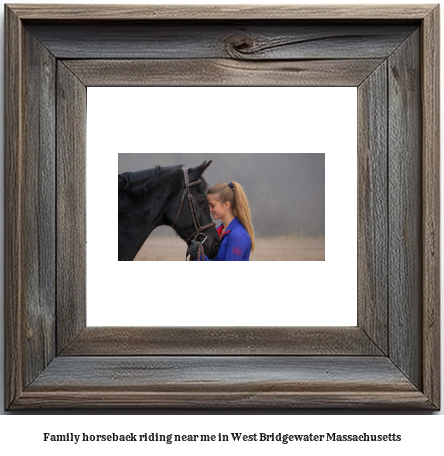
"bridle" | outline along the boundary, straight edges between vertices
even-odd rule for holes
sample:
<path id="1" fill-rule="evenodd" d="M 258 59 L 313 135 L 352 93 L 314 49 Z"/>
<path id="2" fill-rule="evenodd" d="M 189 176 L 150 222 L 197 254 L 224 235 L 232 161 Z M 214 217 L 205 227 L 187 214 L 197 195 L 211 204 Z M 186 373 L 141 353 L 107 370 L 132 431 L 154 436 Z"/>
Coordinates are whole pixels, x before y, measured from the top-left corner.
<path id="1" fill-rule="evenodd" d="M 191 183 L 189 181 L 188 170 L 184 168 L 183 170 L 184 176 L 185 185 L 185 189 L 182 196 L 180 206 L 175 219 L 171 227 L 174 227 L 182 208 L 185 196 L 187 194 L 189 204 L 195 229 L 195 232 L 185 240 L 188 243 L 194 235 L 194 241 L 199 235 L 204 236 L 203 241 L 199 242 L 202 246 L 208 237 L 201 232 L 207 229 L 216 226 L 216 223 L 211 223 L 202 227 L 199 222 L 196 209 L 194 198 L 190 191 L 190 187 L 195 185 L 202 184 L 203 186 L 203 181 L 199 179 Z"/>

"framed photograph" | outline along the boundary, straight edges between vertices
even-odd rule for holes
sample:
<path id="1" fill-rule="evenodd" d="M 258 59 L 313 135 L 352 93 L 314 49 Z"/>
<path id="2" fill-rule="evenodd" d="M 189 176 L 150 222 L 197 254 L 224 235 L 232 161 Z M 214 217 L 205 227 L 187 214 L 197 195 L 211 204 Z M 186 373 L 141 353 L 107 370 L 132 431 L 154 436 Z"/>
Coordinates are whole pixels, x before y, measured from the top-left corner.
<path id="1" fill-rule="evenodd" d="M 5 10 L 6 98 L 6 230 L 6 404 L 6 410 L 54 408 L 201 408 L 208 409 L 283 408 L 440 409 L 439 246 L 439 5 L 269 6 L 158 6 L 38 5 L 7 5 Z M 192 325 L 92 326 L 87 323 L 87 308 L 102 295 L 87 292 L 87 155 L 87 89 L 96 87 L 355 87 L 357 91 L 357 166 L 352 173 L 357 182 L 357 250 L 355 292 L 357 324 L 346 326 L 301 326 L 285 314 L 281 325 Z M 191 297 L 204 303 L 209 297 L 198 291 L 202 272 L 195 263 L 178 263 L 187 269 L 188 287 L 180 287 L 172 274 L 168 292 L 175 294 L 178 308 Z M 276 295 L 269 314 L 293 305 L 291 296 Z M 219 128 L 221 136 L 243 127 L 236 115 Z M 97 177 L 105 198 L 116 199 L 117 187 L 109 188 Z M 346 292 L 330 292 L 330 308 L 340 304 Z M 103 149 L 103 160 L 117 164 L 117 156 Z M 240 303 L 255 312 L 255 303 L 244 299 Z M 162 304 L 153 298 L 152 313 Z M 322 265 L 336 261 L 327 255 Z"/>

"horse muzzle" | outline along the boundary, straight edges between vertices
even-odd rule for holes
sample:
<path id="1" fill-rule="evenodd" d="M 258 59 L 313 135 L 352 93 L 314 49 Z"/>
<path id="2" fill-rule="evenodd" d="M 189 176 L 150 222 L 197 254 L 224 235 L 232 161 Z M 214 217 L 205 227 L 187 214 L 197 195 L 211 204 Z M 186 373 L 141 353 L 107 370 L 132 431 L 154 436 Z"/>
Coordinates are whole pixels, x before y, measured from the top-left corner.
<path id="1" fill-rule="evenodd" d="M 213 250 L 212 252 L 213 256 L 213 260 L 217 255 L 220 247 L 220 244 L 219 243 L 215 243 L 212 250 Z"/>

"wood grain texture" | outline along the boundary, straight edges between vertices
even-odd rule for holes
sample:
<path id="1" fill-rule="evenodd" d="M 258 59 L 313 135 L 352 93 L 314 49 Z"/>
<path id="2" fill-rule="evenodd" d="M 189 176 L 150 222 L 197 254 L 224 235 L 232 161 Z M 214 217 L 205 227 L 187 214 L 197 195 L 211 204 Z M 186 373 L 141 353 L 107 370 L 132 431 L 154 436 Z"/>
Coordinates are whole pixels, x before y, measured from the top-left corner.
<path id="1" fill-rule="evenodd" d="M 23 30 L 22 24 L 8 11 L 6 15 L 7 31 L 6 68 L 8 95 L 6 109 L 7 134 L 6 145 L 6 208 L 7 220 L 5 229 L 7 266 L 6 305 L 7 330 L 6 337 L 6 388 L 5 401 L 7 406 L 20 394 L 51 361 L 55 352 L 55 271 L 54 267 L 55 253 L 55 206 L 54 202 L 55 154 L 55 105 L 54 58 L 31 36 Z M 23 79 L 23 71 L 31 76 Z"/>
<path id="2" fill-rule="evenodd" d="M 283 20 L 288 19 L 319 20 L 327 19 L 340 20 L 373 20 L 377 19 L 412 20 L 421 20 L 437 5 L 369 5 L 286 5 L 272 6 L 238 5 L 209 5 L 205 6 L 175 5 L 106 5 L 106 9 L 103 5 L 38 5 L 12 4 L 7 6 L 21 19 L 34 20 L 62 20 L 66 21 L 77 20 L 158 20 L 191 19 L 204 20 L 275 19 Z"/>
<path id="3" fill-rule="evenodd" d="M 16 407 L 39 407 L 42 402 L 52 407 L 65 407 L 73 405 L 77 407 L 142 407 L 146 406 L 183 408 L 198 407 L 227 407 L 231 408 L 260 407 L 302 407 L 317 408 L 384 407 L 388 408 L 407 407 L 430 408 L 428 400 L 384 357 L 223 357 L 176 357 L 58 357 L 28 390 Z"/>
<path id="4" fill-rule="evenodd" d="M 24 59 L 25 71 L 28 76 L 25 80 L 24 95 L 25 105 L 24 126 L 24 153 L 26 157 L 23 162 L 22 174 L 23 196 L 23 217 L 22 221 L 24 258 L 23 269 L 26 280 L 23 284 L 25 321 L 24 328 L 24 351 L 26 369 L 24 380 L 25 385 L 30 384 L 55 355 L 55 235 L 56 231 L 55 220 L 55 165 L 56 127 L 55 58 L 27 31 L 25 35 Z"/>
<path id="5" fill-rule="evenodd" d="M 86 139 L 86 87 L 59 61 L 57 73 L 57 229 L 57 346 L 59 352 L 75 338 L 86 325 Z"/>
<path id="6" fill-rule="evenodd" d="M 390 273 L 389 288 L 389 356 L 413 383 L 420 387 L 422 383 L 421 372 L 422 345 L 421 341 L 422 271 L 422 206 L 421 183 L 422 179 L 421 168 L 421 101 L 419 49 L 420 31 L 414 33 L 388 60 L 389 130 L 389 178 L 389 269 Z"/>
<path id="7" fill-rule="evenodd" d="M 227 390 L 229 385 L 232 392 L 249 390 L 266 391 L 274 390 L 289 391 L 297 389 L 296 384 L 302 389 L 304 384 L 311 392 L 325 390 L 339 390 L 346 384 L 354 384 L 356 391 L 386 391 L 390 390 L 409 391 L 415 390 L 411 384 L 387 358 L 383 357 L 310 357 L 296 357 L 290 356 L 273 358 L 257 356 L 251 357 L 178 356 L 134 357 L 125 358 L 112 356 L 100 357 L 57 357 L 50 366 L 33 384 L 32 391 L 40 390 L 57 386 L 59 390 L 72 391 L 81 387 L 87 389 L 102 388 L 114 391 L 126 387 L 136 390 L 175 392 L 184 391 L 203 391 Z M 106 371 L 106 375 L 99 374 Z M 111 376 L 112 382 L 108 383 Z"/>
<path id="8" fill-rule="evenodd" d="M 359 247 L 358 252 L 358 325 L 378 346 L 384 354 L 388 353 L 387 327 L 388 321 L 387 281 L 388 273 L 388 214 L 387 149 L 388 135 L 387 124 L 388 120 L 387 87 L 387 65 L 385 60 L 364 82 L 358 89 L 358 243 Z"/>
<path id="9" fill-rule="evenodd" d="M 422 28 L 422 52 L 425 57 L 422 68 L 422 79 L 423 83 L 421 92 L 423 113 L 422 122 L 423 135 L 422 140 L 422 180 L 423 214 L 422 229 L 424 254 L 423 259 L 423 317 L 422 325 L 424 350 L 423 355 L 423 389 L 433 403 L 439 406 L 440 402 L 440 333 L 439 329 L 440 315 L 440 210 L 439 177 L 440 161 L 439 157 L 440 143 L 439 131 L 440 119 L 439 109 L 440 101 L 440 83 L 439 60 L 440 45 L 439 32 L 439 5 L 425 19 Z"/>
<path id="10" fill-rule="evenodd" d="M 17 17 L 6 9 L 5 14 L 5 127 L 5 216 L 5 274 L 5 408 L 9 407 L 21 394 L 23 390 L 23 334 L 22 330 L 23 316 L 22 268 L 23 264 L 22 223 L 22 195 L 23 125 L 23 86 L 21 74 L 21 65 L 23 29 Z"/>
<path id="11" fill-rule="evenodd" d="M 418 409 L 425 410 L 433 410 L 433 408 L 421 392 L 415 391 L 401 392 L 397 390 L 370 392 L 354 392 L 353 385 L 345 384 L 341 391 L 330 391 L 310 392 L 306 391 L 286 392 L 269 392 L 265 391 L 243 392 L 195 392 L 191 393 L 183 392 L 162 392 L 124 391 L 119 392 L 98 390 L 90 391 L 86 390 L 65 392 L 54 389 L 50 390 L 26 391 L 18 402 L 14 404 L 14 410 L 47 408 L 52 409 L 89 409 L 129 409 L 144 409 L 148 408 L 161 409 L 200 409 L 204 410 L 223 409 L 229 410 L 238 409 L 259 412 L 263 409 L 265 413 L 269 413 L 270 409 L 279 409 L 286 413 L 290 409 L 318 409 L 323 410 L 334 409 L 385 410 L 389 409 L 400 410 Z"/>
<path id="12" fill-rule="evenodd" d="M 115 355 L 125 356 L 144 355 L 308 355 L 382 355 L 381 351 L 361 329 L 356 327 L 307 328 L 287 327 L 203 327 L 199 328 L 183 327 L 88 327 L 62 352 L 62 356 L 92 356 Z"/>
<path id="13" fill-rule="evenodd" d="M 6 65 L 7 69 L 6 122 L 7 219 L 6 226 L 6 407 L 11 409 L 61 407 L 218 407 L 407 408 L 438 409 L 439 402 L 438 174 L 438 12 L 436 6 L 282 7 L 265 8 L 247 7 L 116 7 L 65 5 L 16 5 L 6 8 Z M 118 78 L 127 85 L 144 80 L 143 62 L 130 61 L 127 54 L 110 66 L 106 61 L 112 54 L 112 35 L 97 36 L 90 46 L 95 62 L 59 61 L 55 81 L 49 43 L 64 51 L 68 60 L 76 59 L 76 40 L 66 35 L 47 43 L 32 31 L 37 22 L 52 19 L 63 27 L 90 21 L 93 26 L 113 18 L 116 37 L 123 21 L 151 20 L 152 29 L 139 35 L 157 37 L 168 20 L 190 19 L 189 30 L 202 26 L 206 31 L 199 40 L 195 32 L 182 49 L 176 49 L 167 57 L 203 53 L 198 63 L 209 72 L 208 80 L 253 81 L 255 70 L 267 85 L 292 81 L 318 83 L 336 80 L 352 84 L 349 73 L 361 83 L 359 109 L 368 111 L 370 119 L 360 122 L 360 153 L 361 212 L 373 227 L 359 227 L 366 247 L 359 263 L 367 292 L 359 300 L 360 328 L 269 328 L 266 341 L 259 329 L 205 328 L 149 328 L 85 328 L 85 159 L 86 79 L 103 84 Z M 388 176 L 388 252 L 387 277 L 389 298 L 388 329 L 384 330 L 384 284 L 379 282 L 384 270 L 384 226 L 372 220 L 384 220 L 382 163 L 373 154 L 383 152 L 383 68 L 387 69 Z M 380 26 L 387 19 L 382 35 L 367 33 L 363 39 L 378 45 L 366 49 L 352 33 L 327 35 L 318 20 L 329 19 L 328 27 L 363 26 L 362 20 L 377 20 L 366 25 Z M 54 100 L 51 93 L 57 93 L 57 118 L 56 181 L 51 181 L 51 112 Z M 162 57 L 157 63 L 166 67 L 155 77 L 165 82 L 165 71 L 178 85 L 186 83 L 175 75 L 179 70 L 190 78 L 185 62 L 167 62 Z M 51 231 L 53 224 L 44 222 L 56 205 L 56 255 L 51 254 L 52 239 L 35 239 Z M 52 311 L 49 278 L 56 267 L 57 308 Z M 350 55 L 360 55 L 362 62 L 333 62 L 349 46 Z M 57 317 L 57 354 L 52 354 L 49 331 Z M 211 33 L 204 21 L 225 20 L 228 27 Z M 248 27 L 248 33 L 226 33 L 236 20 Z M 399 40 L 398 31 L 407 25 L 422 29 Z M 385 63 L 374 54 L 394 50 Z M 159 40 L 166 50 L 176 35 Z M 133 36 L 128 36 L 129 48 L 139 53 Z M 88 52 L 87 37 L 78 44 L 82 52 Z M 283 29 L 270 35 L 270 21 Z M 124 52 L 120 39 L 115 40 L 116 52 Z M 110 40 L 100 55 L 100 40 Z M 224 52 L 221 58 L 212 59 L 214 51 Z M 38 340 L 36 331 L 43 331 L 45 336 Z M 156 46 L 146 40 L 152 53 Z M 126 73 L 122 63 L 133 67 Z M 392 36 L 386 33 L 389 27 L 394 27 Z M 297 61 L 303 54 L 306 61 Z"/>
<path id="14" fill-rule="evenodd" d="M 375 59 L 305 61 L 251 62 L 232 61 L 227 59 L 180 59 L 176 60 L 64 60 L 65 65 L 87 86 L 192 86 L 358 86 L 382 61 Z"/>
<path id="15" fill-rule="evenodd" d="M 27 28 L 58 58 L 97 59 L 169 59 L 220 58 L 236 60 L 332 59 L 387 58 L 418 26 L 411 24 L 387 25 L 381 22 L 376 24 L 362 23 L 358 25 L 340 24 L 309 24 L 305 21 L 230 21 L 226 22 L 216 21 L 156 21 L 134 23 L 121 22 L 117 24 L 104 22 L 76 23 L 30 23 Z"/>

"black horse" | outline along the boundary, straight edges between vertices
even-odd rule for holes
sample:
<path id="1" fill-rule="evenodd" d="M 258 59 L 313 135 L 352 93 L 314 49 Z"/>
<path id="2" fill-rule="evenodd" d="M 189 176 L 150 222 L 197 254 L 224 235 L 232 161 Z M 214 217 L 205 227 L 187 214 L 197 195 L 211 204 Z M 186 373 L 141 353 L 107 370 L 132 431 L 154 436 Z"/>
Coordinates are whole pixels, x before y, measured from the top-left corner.
<path id="1" fill-rule="evenodd" d="M 155 228 L 162 225 L 172 226 L 178 212 L 185 187 L 182 165 L 163 167 L 158 166 L 146 170 L 119 174 L 119 209 L 119 261 L 132 261 L 148 237 Z M 189 181 L 202 180 L 202 184 L 191 186 L 190 191 L 194 198 L 196 210 L 196 215 L 202 227 L 212 223 L 206 196 L 208 185 L 201 175 L 211 163 L 204 161 L 200 166 L 188 169 Z M 177 233 L 184 241 L 195 232 L 190 208 L 186 196 L 182 208 L 174 226 Z M 217 231 L 214 226 L 202 232 L 208 237 L 203 245 L 205 254 L 211 259 L 217 255 L 220 241 Z"/>

